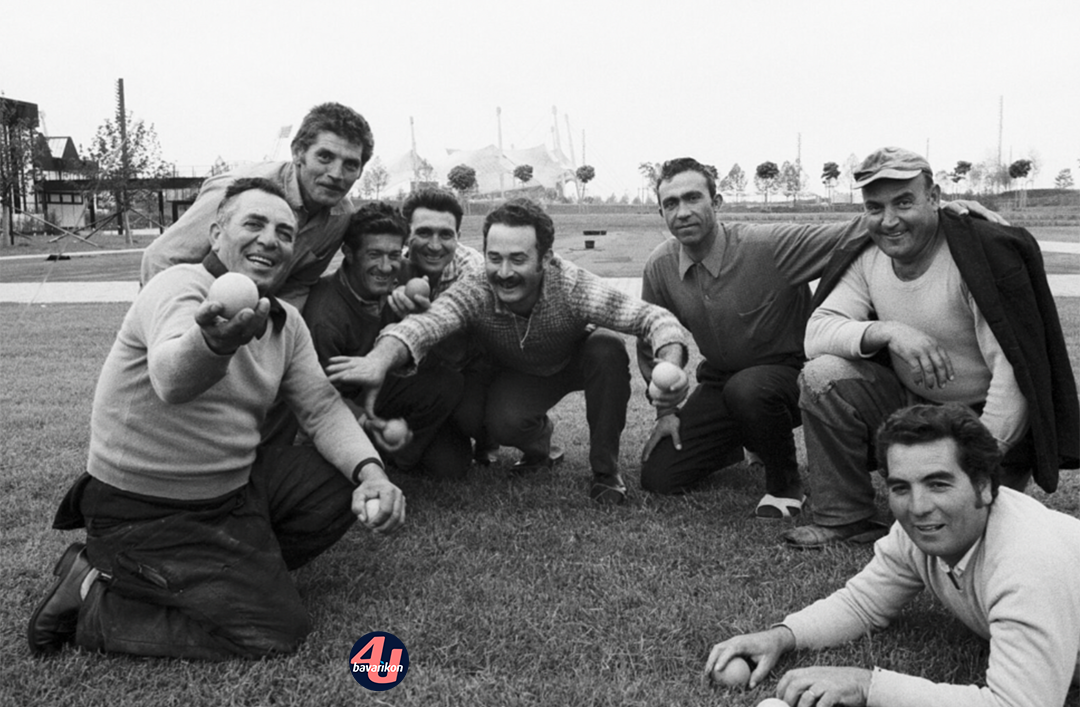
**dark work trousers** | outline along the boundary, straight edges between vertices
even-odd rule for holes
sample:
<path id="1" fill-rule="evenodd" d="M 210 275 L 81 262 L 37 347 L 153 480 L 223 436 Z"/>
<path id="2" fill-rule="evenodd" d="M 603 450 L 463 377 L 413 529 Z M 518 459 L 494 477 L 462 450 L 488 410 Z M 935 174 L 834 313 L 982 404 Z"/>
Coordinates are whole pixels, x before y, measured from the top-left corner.
<path id="1" fill-rule="evenodd" d="M 584 391 L 590 439 L 590 465 L 594 473 L 608 475 L 617 474 L 620 438 L 626 422 L 626 409 L 630 394 L 629 358 L 623 338 L 608 330 L 596 329 L 580 342 L 570 361 L 561 371 L 549 376 L 536 376 L 501 367 L 495 362 L 485 381 L 467 379 L 461 406 L 455 414 L 465 432 L 476 439 L 485 426 L 487 439 L 494 444 L 516 447 L 522 451 L 527 459 L 543 459 L 549 454 L 553 427 L 547 412 L 570 392 Z"/>
<path id="2" fill-rule="evenodd" d="M 793 429 L 801 424 L 798 403 L 798 386 L 799 364 L 754 366 L 734 373 L 719 372 L 702 361 L 697 370 L 698 386 L 691 392 L 678 414 L 682 450 L 676 450 L 669 436 L 661 440 L 642 466 L 641 483 L 644 490 L 666 494 L 685 492 L 717 470 L 743 459 L 743 447 L 757 454 L 765 465 L 767 494 L 789 497 L 800 488 Z"/>
<path id="3" fill-rule="evenodd" d="M 128 493 L 84 474 L 67 493 L 53 526 L 65 530 L 86 525 L 88 561 L 107 576 L 93 583 L 79 613 L 76 643 L 86 649 L 140 655 L 216 660 L 240 657 L 255 658 L 294 651 L 310 630 L 310 620 L 288 572 L 311 560 L 339 540 L 356 519 L 351 510 L 353 485 L 310 446 L 262 448 L 253 467 L 249 484 L 234 492 L 211 500 L 183 501 Z"/>

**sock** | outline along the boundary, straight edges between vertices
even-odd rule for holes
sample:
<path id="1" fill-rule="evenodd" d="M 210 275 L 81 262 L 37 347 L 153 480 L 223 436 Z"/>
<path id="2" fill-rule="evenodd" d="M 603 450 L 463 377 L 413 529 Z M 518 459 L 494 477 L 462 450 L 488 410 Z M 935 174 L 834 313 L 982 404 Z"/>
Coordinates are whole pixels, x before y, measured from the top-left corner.
<path id="1" fill-rule="evenodd" d="M 99 570 L 95 568 L 92 568 L 85 577 L 80 588 L 80 599 L 85 600 L 86 597 L 93 582 L 97 580 L 101 574 Z"/>

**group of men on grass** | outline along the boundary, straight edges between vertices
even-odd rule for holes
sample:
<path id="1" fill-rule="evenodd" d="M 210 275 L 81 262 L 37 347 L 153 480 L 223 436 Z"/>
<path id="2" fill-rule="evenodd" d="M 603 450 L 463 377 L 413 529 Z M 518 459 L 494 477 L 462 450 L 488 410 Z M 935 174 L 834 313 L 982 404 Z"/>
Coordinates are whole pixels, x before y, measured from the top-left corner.
<path id="1" fill-rule="evenodd" d="M 777 690 L 791 704 L 904 704 L 908 693 L 958 704 L 1057 704 L 1025 701 L 1035 682 L 1046 698 L 1065 694 L 1080 654 L 1080 521 L 1051 512 L 1021 493 L 1031 475 L 1047 492 L 1056 489 L 1058 469 L 1077 465 L 1080 412 L 1064 339 L 1034 238 L 971 203 L 942 204 L 928 163 L 910 151 L 885 147 L 866 158 L 856 173 L 866 213 L 846 223 L 801 226 L 720 223 L 714 173 L 691 158 L 667 161 L 654 186 L 671 236 L 647 258 L 640 299 L 625 294 L 555 253 L 553 220 L 535 201 L 515 198 L 498 206 L 483 221 L 483 253 L 459 243 L 463 209 L 451 193 L 432 188 L 411 194 L 400 210 L 382 202 L 355 209 L 346 196 L 374 151 L 370 127 L 360 115 L 340 104 L 323 104 L 310 111 L 292 144 L 293 158 L 208 179 L 194 205 L 145 251 L 140 291 L 109 354 L 95 393 L 88 467 L 62 500 L 53 527 L 86 528 L 87 542 L 72 544 L 55 568 L 56 581 L 31 618 L 28 635 L 32 652 L 55 653 L 67 643 L 102 651 L 218 659 L 293 651 L 308 631 L 308 618 L 287 573 L 330 547 L 357 518 L 379 533 L 403 524 L 406 501 L 385 467 L 459 480 L 500 445 L 520 449 L 516 470 L 550 467 L 561 458 L 548 411 L 570 391 L 584 391 L 589 432 L 590 498 L 598 504 L 622 503 L 627 491 L 618 459 L 630 390 L 629 356 L 619 333 L 636 336 L 639 367 L 647 382 L 662 361 L 681 371 L 674 382 L 648 387 L 658 417 L 642 449 L 641 485 L 653 493 L 681 493 L 751 451 L 765 467 L 765 492 L 754 513 L 767 519 L 799 516 L 806 500 L 795 455 L 794 428 L 805 430 L 813 522 L 785 532 L 786 543 L 806 549 L 844 540 L 879 541 L 873 562 L 844 589 L 765 633 L 733 638 L 714 647 L 707 670 L 742 655 L 756 663 L 752 681 L 761 682 L 785 649 L 833 644 L 884 625 L 921 587 L 928 587 L 971 628 L 992 641 L 986 688 L 924 685 L 880 671 L 810 669 L 788 673 Z M 224 272 L 242 272 L 258 284 L 259 302 L 225 318 L 223 304 L 207 298 L 211 283 Z M 882 468 L 896 525 L 890 531 L 876 517 L 870 469 Z M 684 326 L 702 354 L 694 387 L 683 370 L 689 358 Z M 1055 602 L 1067 619 L 1030 605 L 1026 593 Z M 390 432 L 394 417 L 406 420 L 407 433 Z M 339 249 L 342 266 L 324 274 Z"/>

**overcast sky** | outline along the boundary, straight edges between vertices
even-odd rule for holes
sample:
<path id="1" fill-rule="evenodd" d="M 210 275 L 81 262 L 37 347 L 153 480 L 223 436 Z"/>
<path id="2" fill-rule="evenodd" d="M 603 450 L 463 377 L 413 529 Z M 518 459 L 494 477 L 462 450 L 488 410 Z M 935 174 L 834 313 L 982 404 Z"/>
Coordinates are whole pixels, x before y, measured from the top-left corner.
<path id="1" fill-rule="evenodd" d="M 376 136 L 376 154 L 389 161 L 410 149 L 409 117 L 413 117 L 419 154 L 432 158 L 448 147 L 471 149 L 497 143 L 496 107 L 501 107 L 504 148 L 552 144 L 552 107 L 557 106 L 564 151 L 568 152 L 566 114 L 578 162 L 584 158 L 598 170 L 589 192 L 635 195 L 641 184 L 636 164 L 689 154 L 726 172 L 736 161 L 750 174 L 759 162 L 795 160 L 800 135 L 803 164 L 815 182 L 823 164 L 891 144 L 926 152 L 935 170 L 951 169 L 959 159 L 975 162 L 997 155 L 999 98 L 1004 97 L 1003 161 L 1035 155 L 1042 168 L 1036 185 L 1047 186 L 1067 166 L 1080 183 L 1080 5 L 1077 0 L 920 0 L 879 4 L 844 0 L 684 0 L 672 2 L 557 0 L 529 3 L 428 0 L 298 2 L 230 0 L 139 3 L 128 0 L 55 0 L 46 5 L 6 3 L 0 31 L 0 93 L 36 104 L 44 111 L 47 133 L 88 145 L 98 125 L 114 113 L 115 79 L 125 78 L 127 108 L 157 129 L 164 159 L 182 166 L 261 159 L 273 151 L 281 126 L 296 125 L 311 106 L 330 99 L 352 106 L 368 118 Z"/>

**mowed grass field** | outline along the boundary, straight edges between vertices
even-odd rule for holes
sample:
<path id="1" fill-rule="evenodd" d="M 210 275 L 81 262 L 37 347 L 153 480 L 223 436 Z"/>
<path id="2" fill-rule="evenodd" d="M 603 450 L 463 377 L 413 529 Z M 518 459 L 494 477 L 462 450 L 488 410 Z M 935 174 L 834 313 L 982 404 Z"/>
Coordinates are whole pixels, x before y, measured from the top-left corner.
<path id="1" fill-rule="evenodd" d="M 0 673 L 0 705 L 337 705 L 755 705 L 770 694 L 784 669 L 819 663 L 884 667 L 960 684 L 982 681 L 988 648 L 924 595 L 890 630 L 834 650 L 790 655 L 765 685 L 749 693 L 709 686 L 699 674 L 711 644 L 728 636 L 766 627 L 841 585 L 871 557 L 867 547 L 839 547 L 817 552 L 790 551 L 778 539 L 791 522 L 759 521 L 751 516 L 764 482 L 740 464 L 717 473 L 698 492 L 674 499 L 645 495 L 638 486 L 638 455 L 653 421 L 637 373 L 621 459 L 630 491 L 626 507 L 597 509 L 587 502 L 587 432 L 582 395 L 570 395 L 552 413 L 568 458 L 554 471 L 519 477 L 508 474 L 514 450 L 503 450 L 499 463 L 455 485 L 412 476 L 394 477 L 408 496 L 408 526 L 395 536 L 379 539 L 360 527 L 294 576 L 313 618 L 314 631 L 297 654 L 273 660 L 217 664 L 90 655 L 68 650 L 53 660 L 32 659 L 25 645 L 25 621 L 51 580 L 51 568 L 66 545 L 82 536 L 50 529 L 56 503 L 85 465 L 90 408 L 96 379 L 126 305 L 74 305 L 0 305 L 0 482 L 5 504 L 0 517 L 0 639 L 4 658 Z M 616 224 L 586 253 L 580 231 L 605 228 L 591 217 L 559 217 L 557 249 L 607 276 L 637 276 L 646 253 L 665 236 L 654 213 L 634 224 Z M 349 675 L 348 650 L 359 637 L 372 630 L 390 631 L 405 641 L 412 662 L 405 682 L 387 693 L 367 693 Z M 1068 470 L 1056 494 L 1030 493 L 1058 510 L 1080 517 L 1080 476 Z M 1080 374 L 1080 298 L 1059 300 L 1074 372 Z M 479 240 L 479 217 L 468 217 L 464 238 Z M 1079 704 L 1074 689 L 1067 704 Z"/>

